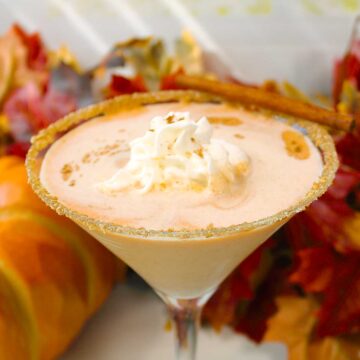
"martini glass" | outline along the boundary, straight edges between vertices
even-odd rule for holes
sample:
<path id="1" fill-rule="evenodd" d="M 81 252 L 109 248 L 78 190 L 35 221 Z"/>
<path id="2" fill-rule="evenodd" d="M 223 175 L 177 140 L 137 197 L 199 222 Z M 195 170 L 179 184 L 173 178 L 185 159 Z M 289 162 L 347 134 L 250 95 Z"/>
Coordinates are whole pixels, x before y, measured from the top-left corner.
<path id="1" fill-rule="evenodd" d="M 330 135 L 320 126 L 301 120 L 281 117 L 281 121 L 285 121 L 303 132 L 320 151 L 323 161 L 322 173 L 305 196 L 296 203 L 280 212 L 253 222 L 240 224 L 223 228 L 209 228 L 196 230 L 162 231 L 140 228 L 133 228 L 99 220 L 78 212 L 64 205 L 59 198 L 52 196 L 40 182 L 40 172 L 42 161 L 49 147 L 59 138 L 81 124 L 95 117 L 111 114 L 141 105 L 184 101 L 191 103 L 222 102 L 220 98 L 193 91 L 168 91 L 124 96 L 85 108 L 68 115 L 34 137 L 26 161 L 28 175 L 33 189 L 45 203 L 60 214 L 67 216 L 83 228 L 141 275 L 153 288 L 166 304 L 174 324 L 176 337 L 176 360 L 195 359 L 197 331 L 199 327 L 201 311 L 204 305 L 220 284 L 230 273 L 233 269 L 294 215 L 302 210 L 325 192 L 333 180 L 338 164 L 335 148 Z M 279 117 L 278 113 L 270 115 Z"/>

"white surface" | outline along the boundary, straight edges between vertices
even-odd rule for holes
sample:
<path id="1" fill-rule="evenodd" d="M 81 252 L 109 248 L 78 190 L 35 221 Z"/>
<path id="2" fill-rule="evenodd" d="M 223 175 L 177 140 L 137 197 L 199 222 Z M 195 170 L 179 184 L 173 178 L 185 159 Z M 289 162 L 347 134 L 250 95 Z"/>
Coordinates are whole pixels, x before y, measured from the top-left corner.
<path id="1" fill-rule="evenodd" d="M 99 312 L 91 319 L 78 339 L 61 360 L 169 360 L 174 358 L 173 349 L 174 344 L 172 332 L 166 332 L 164 328 L 167 318 L 164 306 L 156 296 L 149 289 L 130 285 L 118 285 L 108 300 Z M 225 329 L 221 334 L 217 334 L 210 330 L 202 330 L 199 337 L 198 360 L 286 360 L 286 351 L 282 345 L 269 343 L 258 346 L 245 338 Z"/>
<path id="2" fill-rule="evenodd" d="M 126 39 L 131 36 L 142 36 L 150 34 L 161 37 L 171 42 L 183 28 L 189 29 L 205 49 L 215 52 L 243 79 L 253 82 L 258 82 L 268 78 L 287 79 L 308 92 L 328 91 L 330 87 L 333 60 L 342 54 L 347 44 L 353 20 L 360 8 L 359 0 L 214 0 L 29 0 L 0 0 L 0 32 L 5 31 L 15 19 L 31 30 L 38 29 L 52 48 L 56 48 L 62 43 L 66 43 L 78 56 L 83 64 L 91 65 L 97 62 L 99 58 L 114 42 Z"/>

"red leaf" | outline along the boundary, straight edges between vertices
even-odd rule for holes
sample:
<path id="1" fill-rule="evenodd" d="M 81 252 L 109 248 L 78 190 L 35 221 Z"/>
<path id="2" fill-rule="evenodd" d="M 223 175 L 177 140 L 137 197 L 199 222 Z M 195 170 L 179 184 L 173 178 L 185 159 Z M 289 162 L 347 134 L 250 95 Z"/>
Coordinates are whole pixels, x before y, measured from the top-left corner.
<path id="1" fill-rule="evenodd" d="M 333 183 L 325 195 L 322 199 L 345 200 L 349 193 L 360 181 L 360 172 L 355 171 L 351 169 L 341 166 L 338 171 L 335 178 Z"/>
<path id="2" fill-rule="evenodd" d="M 257 279 L 257 284 L 254 290 L 254 294 L 253 298 L 246 302 L 239 302 L 238 306 L 236 310 L 237 315 L 233 323 L 235 330 L 248 336 L 253 340 L 258 342 L 262 340 L 267 330 L 268 324 L 268 319 L 276 312 L 277 308 L 275 300 L 280 293 L 285 294 L 293 294 L 293 288 L 289 286 L 288 281 L 289 272 L 292 270 L 291 261 L 291 255 L 289 252 L 288 244 L 282 230 L 275 235 L 270 248 L 268 252 L 263 252 L 262 260 L 257 270 L 252 277 L 258 277 L 259 273 L 264 272 L 263 276 Z M 264 266 L 264 259 L 266 254 L 270 255 L 271 261 L 266 268 Z"/>
<path id="3" fill-rule="evenodd" d="M 7 155 L 13 155 L 25 158 L 30 146 L 30 143 L 28 142 L 16 142 L 18 143 L 9 144 L 11 145 L 7 146 L 7 152 L 6 150 Z"/>
<path id="4" fill-rule="evenodd" d="M 220 330 L 225 325 L 229 325 L 234 321 L 236 314 L 236 309 L 240 301 L 245 299 L 250 300 L 254 294 L 250 282 L 249 276 L 243 274 L 242 263 L 221 285 L 217 292 L 213 296 L 208 303 L 207 303 L 203 312 L 203 318 L 211 324 L 216 330 Z M 259 259 L 258 255 L 261 250 L 259 250 L 253 253 L 255 260 Z M 252 263 L 252 255 L 247 260 Z M 248 273 L 250 267 L 244 272 Z M 258 265 L 257 261 L 254 262 Z M 257 265 L 253 270 L 254 272 Z"/>
<path id="5" fill-rule="evenodd" d="M 286 236 L 291 247 L 295 252 L 307 246 L 310 242 L 309 237 L 306 232 L 307 228 L 303 225 L 304 219 L 302 215 L 297 215 L 292 218 L 284 227 L 284 232 Z"/>
<path id="6" fill-rule="evenodd" d="M 50 89 L 48 89 L 44 95 L 34 84 L 30 83 L 29 84 L 14 91 L 9 97 L 4 106 L 4 112 L 9 120 L 11 132 L 15 140 L 19 142 L 28 142 L 31 136 L 66 114 L 76 109 L 76 102 L 70 97 Z"/>
<path id="7" fill-rule="evenodd" d="M 334 68 L 334 75 L 333 96 L 335 106 L 339 102 L 342 89 L 342 85 L 345 79 L 352 80 L 356 83 L 357 87 L 360 88 L 360 41 L 358 40 L 352 41 L 350 50 L 346 53 L 342 59 L 337 61 Z"/>
<path id="8" fill-rule="evenodd" d="M 334 275 L 335 265 L 336 261 L 334 252 L 331 248 L 323 246 L 324 247 L 310 248 L 304 249 L 298 252 L 297 255 L 299 259 L 299 268 L 290 276 L 289 280 L 294 283 L 300 284 L 306 292 L 322 292 L 327 288 Z"/>
<path id="9" fill-rule="evenodd" d="M 281 279 L 283 275 L 282 273 L 282 269 L 274 266 L 266 278 L 266 281 L 262 282 L 256 292 L 256 296 L 247 304 L 245 312 L 235 320 L 235 331 L 245 334 L 253 340 L 257 342 L 261 341 L 267 329 L 267 321 L 274 313 L 276 311 L 275 298 L 278 293 L 282 283 Z"/>
<path id="10" fill-rule="evenodd" d="M 360 134 L 346 134 L 339 139 L 336 143 L 336 148 L 340 156 L 342 164 L 347 165 L 355 169 L 360 172 Z"/>
<path id="11" fill-rule="evenodd" d="M 35 33 L 29 34 L 24 31 L 22 27 L 17 24 L 13 25 L 13 29 L 18 36 L 20 37 L 23 43 L 28 49 L 28 63 L 29 67 L 35 70 L 45 70 L 47 63 L 47 54 L 45 46 L 39 34 L 40 33 Z"/>
<path id="12" fill-rule="evenodd" d="M 112 75 L 111 81 L 109 85 L 106 89 L 106 97 L 109 98 L 125 94 L 130 94 L 136 92 L 143 92 L 147 91 L 145 84 L 141 76 L 136 76 L 135 78 L 131 79 L 118 75 Z"/>
<path id="13" fill-rule="evenodd" d="M 336 253 L 330 246 L 324 246 L 315 248 L 303 249 L 298 254 L 300 260 L 298 269 L 291 276 L 289 281 L 299 284 L 306 292 L 313 293 L 321 293 L 323 300 L 318 315 L 317 335 L 321 337 L 330 336 L 336 336 L 347 333 L 352 333 L 360 330 L 360 252 L 354 252 L 346 256 Z"/>
<path id="14" fill-rule="evenodd" d="M 76 100 L 72 96 L 56 91 L 51 88 L 47 90 L 44 96 L 38 98 L 34 103 L 30 104 L 30 109 L 37 119 L 39 119 L 40 129 L 45 127 L 73 111 L 77 108 Z"/>
<path id="15" fill-rule="evenodd" d="M 203 313 L 203 318 L 211 324 L 215 329 L 220 330 L 223 325 L 233 325 L 238 326 L 238 331 L 245 332 L 250 336 L 257 340 L 262 336 L 264 324 L 266 321 L 266 317 L 253 324 L 253 328 L 244 324 L 247 318 L 247 307 L 251 302 L 256 293 L 256 286 L 259 284 L 254 284 L 254 278 L 257 272 L 262 268 L 261 264 L 265 254 L 273 244 L 271 240 L 260 247 L 239 265 L 227 279 L 223 283 L 218 290 L 210 300 L 206 306 Z M 249 318 L 254 316 L 251 305 L 250 305 Z M 243 306 L 243 312 L 239 313 L 239 309 Z M 266 298 L 266 302 L 270 302 L 271 298 Z M 239 323 L 242 317 L 243 322 Z"/>
<path id="16" fill-rule="evenodd" d="M 40 97 L 40 90 L 33 83 L 13 91 L 4 105 L 4 113 L 8 116 L 11 132 L 15 140 L 19 142 L 28 142 L 33 133 L 39 128 L 37 120 L 34 117 L 30 110 L 30 104 L 35 101 Z"/>
<path id="17" fill-rule="evenodd" d="M 319 321 L 317 331 L 318 335 L 322 337 L 329 336 L 335 336 L 347 333 L 354 333 L 360 331 L 360 252 L 345 256 L 341 256 L 337 261 L 333 277 L 324 293 L 324 300 L 318 315 Z"/>
<path id="18" fill-rule="evenodd" d="M 163 77 L 161 80 L 160 89 L 161 90 L 173 90 L 182 89 L 176 83 L 175 79 L 177 78 L 175 77 L 181 74 L 184 74 L 184 72 L 181 68 L 181 70 Z"/>
<path id="19" fill-rule="evenodd" d="M 342 253 L 352 252 L 354 250 L 358 250 L 358 244 L 348 234 L 344 226 L 344 223 L 355 216 L 354 207 L 349 200 L 360 182 L 360 173 L 345 167 L 340 167 L 333 184 L 328 190 L 325 195 L 310 205 L 306 211 L 293 218 L 286 226 L 286 231 L 289 236 L 289 240 L 295 249 L 301 249 L 307 246 L 329 245 Z"/>

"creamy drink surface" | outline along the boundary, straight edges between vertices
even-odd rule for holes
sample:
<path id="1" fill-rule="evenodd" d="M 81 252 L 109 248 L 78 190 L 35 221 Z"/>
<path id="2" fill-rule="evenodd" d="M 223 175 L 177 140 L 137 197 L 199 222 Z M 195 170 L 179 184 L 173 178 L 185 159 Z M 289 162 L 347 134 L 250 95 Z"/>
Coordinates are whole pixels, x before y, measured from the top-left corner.
<path id="1" fill-rule="evenodd" d="M 211 227 L 224 227 L 253 221 L 270 216 L 287 208 L 303 198 L 320 175 L 322 170 L 322 161 L 320 153 L 307 137 L 285 123 L 273 117 L 224 104 L 191 104 L 179 102 L 144 106 L 120 112 L 114 115 L 95 118 L 79 126 L 62 137 L 49 148 L 42 165 L 41 180 L 50 193 L 58 197 L 63 204 L 82 213 L 101 220 L 127 226 L 157 230 L 180 229 L 195 229 Z M 189 112 L 192 119 L 197 121 L 203 116 L 207 117 L 213 129 L 213 138 L 223 140 L 243 150 L 250 160 L 250 168 L 235 190 L 215 192 L 208 189 L 182 189 L 166 188 L 143 192 L 131 188 L 113 192 L 102 191 L 99 185 L 109 179 L 130 160 L 129 142 L 144 135 L 149 130 L 151 119 L 158 115 L 165 116 L 170 112 Z"/>
<path id="2" fill-rule="evenodd" d="M 267 115 L 224 104 L 172 102 L 124 109 L 113 115 L 100 116 L 87 121 L 64 135 L 49 148 L 42 162 L 40 180 L 48 191 L 67 207 L 98 220 L 148 230 L 189 230 L 229 226 L 257 220 L 273 215 L 294 205 L 307 194 L 322 173 L 323 165 L 321 154 L 311 141 L 298 130 L 272 115 Z M 99 228 L 89 229 L 81 223 L 84 228 L 136 271 L 156 290 L 177 298 L 193 298 L 211 293 L 232 270 L 287 221 L 289 217 L 246 231 L 222 232 L 212 237 L 192 236 L 184 239 L 177 236 L 139 235 L 120 231 L 103 231 Z"/>

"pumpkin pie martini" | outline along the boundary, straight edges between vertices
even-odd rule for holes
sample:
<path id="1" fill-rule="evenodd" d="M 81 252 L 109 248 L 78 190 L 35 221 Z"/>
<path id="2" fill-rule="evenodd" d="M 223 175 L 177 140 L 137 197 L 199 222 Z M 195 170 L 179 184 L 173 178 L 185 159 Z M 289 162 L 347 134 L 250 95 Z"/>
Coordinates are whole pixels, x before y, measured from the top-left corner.
<path id="1" fill-rule="evenodd" d="M 337 165 L 336 153 L 330 136 L 319 126 L 302 121 L 294 121 L 269 112 L 248 109 L 200 93 L 182 91 L 155 93 L 121 97 L 71 114 L 35 137 L 27 162 L 30 179 L 34 189 L 45 202 L 60 213 L 70 217 L 141 275 L 155 290 L 168 305 L 176 326 L 178 359 L 194 359 L 196 331 L 202 306 L 228 274 L 244 259 L 296 213 L 302 210 L 325 191 L 332 181 Z"/>

